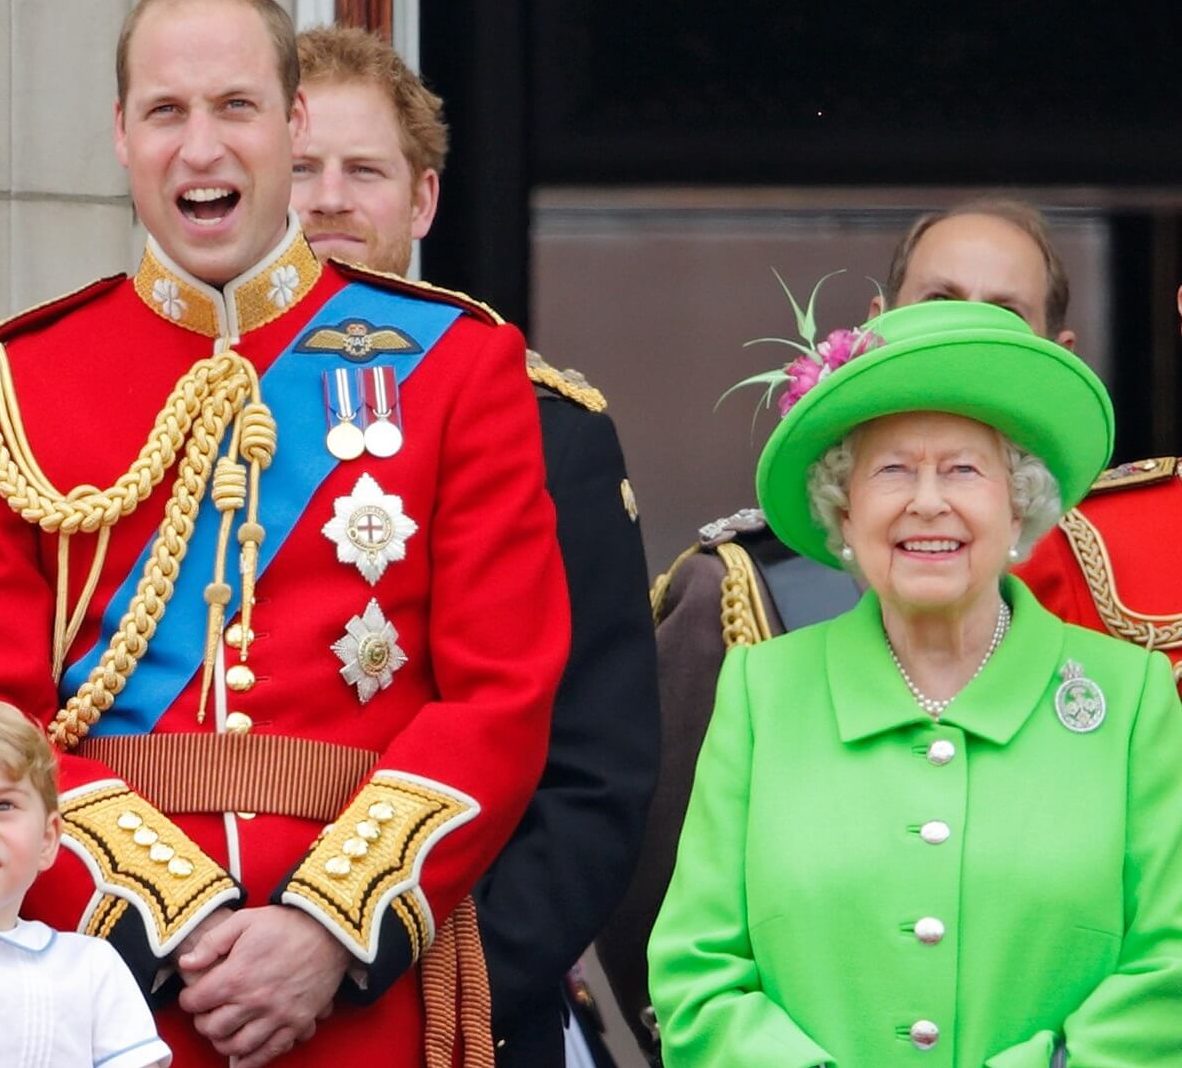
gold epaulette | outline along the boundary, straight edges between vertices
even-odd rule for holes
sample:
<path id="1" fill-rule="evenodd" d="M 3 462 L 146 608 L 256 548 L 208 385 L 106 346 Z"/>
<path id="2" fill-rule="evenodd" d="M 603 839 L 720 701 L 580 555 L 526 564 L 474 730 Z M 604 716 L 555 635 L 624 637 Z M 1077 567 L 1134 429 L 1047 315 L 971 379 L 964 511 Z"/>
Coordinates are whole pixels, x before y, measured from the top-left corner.
<path id="1" fill-rule="evenodd" d="M 664 602 L 674 576 L 689 559 L 702 552 L 712 552 L 722 564 L 723 572 L 720 587 L 720 621 L 724 648 L 729 649 L 736 645 L 753 645 L 770 638 L 773 633 L 764 603 L 756 565 L 749 552 L 734 540 L 740 535 L 765 530 L 766 524 L 762 512 L 756 509 L 743 509 L 731 516 L 717 520 L 700 528 L 698 541 L 682 552 L 665 572 L 658 575 L 650 590 L 650 604 L 654 625 L 659 625 L 665 615 Z"/>
<path id="2" fill-rule="evenodd" d="M 343 274 L 351 279 L 377 285 L 382 288 L 391 291 L 450 304 L 463 310 L 478 319 L 491 325 L 501 325 L 506 321 L 490 306 L 460 291 L 443 288 L 424 281 L 408 279 L 395 273 L 377 270 L 358 263 L 351 263 L 333 258 L 329 261 Z"/>
<path id="3" fill-rule="evenodd" d="M 1094 493 L 1133 486 L 1150 485 L 1164 481 L 1174 476 L 1178 465 L 1177 458 L 1171 456 L 1139 460 L 1125 463 L 1106 469 L 1095 481 L 1090 488 L 1090 492 Z"/>
<path id="4" fill-rule="evenodd" d="M 534 350 L 530 349 L 527 352 L 527 372 L 531 381 L 580 405 L 593 412 L 603 412 L 607 406 L 606 398 L 599 390 L 590 384 L 582 373 L 574 369 L 559 370 L 549 364 Z"/>
<path id="5" fill-rule="evenodd" d="M 106 293 L 125 281 L 126 274 L 118 274 L 96 280 L 74 290 L 16 313 L 0 322 L 0 342 L 4 342 L 24 330 L 45 324 Z"/>

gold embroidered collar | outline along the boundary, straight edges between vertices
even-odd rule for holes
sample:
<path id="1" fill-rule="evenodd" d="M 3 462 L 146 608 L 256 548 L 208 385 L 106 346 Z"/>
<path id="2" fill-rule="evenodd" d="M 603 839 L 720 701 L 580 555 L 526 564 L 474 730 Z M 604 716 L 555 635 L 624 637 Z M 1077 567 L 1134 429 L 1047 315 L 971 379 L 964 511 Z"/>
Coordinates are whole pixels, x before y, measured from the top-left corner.
<path id="1" fill-rule="evenodd" d="M 260 262 L 219 289 L 198 280 L 173 261 L 150 234 L 142 260 L 134 278 L 135 290 L 144 303 L 160 316 L 180 326 L 211 338 L 236 338 L 273 320 L 301 301 L 319 278 L 322 268 L 301 233 L 296 214 L 289 214 L 287 231 L 278 246 Z"/>

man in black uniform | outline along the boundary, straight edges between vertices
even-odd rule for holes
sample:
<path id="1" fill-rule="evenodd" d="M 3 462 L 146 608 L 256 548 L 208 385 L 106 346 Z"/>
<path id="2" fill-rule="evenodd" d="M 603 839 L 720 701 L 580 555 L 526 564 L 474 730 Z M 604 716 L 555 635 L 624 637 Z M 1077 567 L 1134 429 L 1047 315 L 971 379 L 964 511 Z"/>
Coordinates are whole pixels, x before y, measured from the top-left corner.
<path id="1" fill-rule="evenodd" d="M 658 726 L 655 652 L 646 591 L 647 577 L 635 503 L 603 396 L 575 372 L 560 372 L 531 352 L 527 369 L 538 393 L 549 492 L 555 504 L 572 608 L 572 651 L 554 708 L 550 750 L 542 781 L 520 827 L 474 893 L 489 972 L 497 1065 L 527 1068 L 561 1068 L 565 1063 L 563 1031 L 563 979 L 623 895 L 635 863 L 657 765 Z M 314 251 L 404 275 L 410 263 L 412 240 L 425 236 L 434 217 L 447 141 L 439 102 L 384 41 L 361 30 L 317 29 L 300 36 L 300 62 L 310 118 L 309 146 L 294 164 L 293 202 Z"/>

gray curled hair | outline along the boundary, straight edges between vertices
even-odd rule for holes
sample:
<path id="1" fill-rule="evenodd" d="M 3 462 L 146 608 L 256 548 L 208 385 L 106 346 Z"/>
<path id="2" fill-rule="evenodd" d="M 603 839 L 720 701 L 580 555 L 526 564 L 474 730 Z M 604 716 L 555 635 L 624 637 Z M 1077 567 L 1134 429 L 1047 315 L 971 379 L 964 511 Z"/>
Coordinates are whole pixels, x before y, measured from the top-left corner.
<path id="1" fill-rule="evenodd" d="M 1002 433 L 996 430 L 1007 466 L 1011 506 L 1020 524 L 1017 548 L 1019 561 L 1026 559 L 1035 543 L 1056 524 L 1063 511 L 1058 482 L 1040 458 L 1021 449 Z M 826 532 L 826 546 L 839 561 L 842 542 L 841 521 L 849 506 L 848 487 L 854 463 L 859 432 L 857 427 L 840 442 L 830 447 L 808 470 L 807 489 L 811 513 Z"/>

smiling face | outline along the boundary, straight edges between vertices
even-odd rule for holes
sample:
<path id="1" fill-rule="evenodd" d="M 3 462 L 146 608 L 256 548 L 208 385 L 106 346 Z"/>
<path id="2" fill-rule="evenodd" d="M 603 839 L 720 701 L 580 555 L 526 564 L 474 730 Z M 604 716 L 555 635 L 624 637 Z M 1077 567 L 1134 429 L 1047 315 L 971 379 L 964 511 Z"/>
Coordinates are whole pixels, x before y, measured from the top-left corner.
<path id="1" fill-rule="evenodd" d="M 180 0 L 148 8 L 136 27 L 129 50 L 127 103 L 116 106 L 116 149 L 120 162 L 128 169 L 133 199 L 141 219 L 166 253 L 182 268 L 210 285 L 221 286 L 262 259 L 282 239 L 287 222 L 293 142 L 301 150 L 307 121 L 302 98 L 297 95 L 288 117 L 278 69 L 277 50 L 258 12 L 235 0 Z"/>
<path id="2" fill-rule="evenodd" d="M 438 197 L 438 176 L 429 168 L 416 177 L 402 147 L 402 133 L 391 100 L 371 82 L 313 82 L 305 85 L 310 127 L 306 149 L 294 161 L 292 201 L 311 246 L 321 260 L 331 256 L 361 263 L 377 269 L 405 274 L 410 264 L 412 241 L 426 235 L 433 219 Z"/>
<path id="3" fill-rule="evenodd" d="M 1006 565 L 1008 550 L 1018 541 L 1019 521 L 1014 517 L 1010 497 L 1008 468 L 1000 437 L 993 429 L 967 418 L 942 413 L 920 412 L 881 417 L 862 426 L 854 438 L 854 461 L 848 488 L 849 507 L 841 529 L 863 575 L 885 605 L 906 612 L 965 613 L 996 598 L 997 582 Z"/>
<path id="4" fill-rule="evenodd" d="M 60 838 L 61 817 L 57 812 L 47 814 L 44 803 L 27 776 L 16 781 L 0 764 L 0 930 L 8 930 L 15 924 L 23 898 L 39 872 L 46 870 L 56 857 Z"/>

